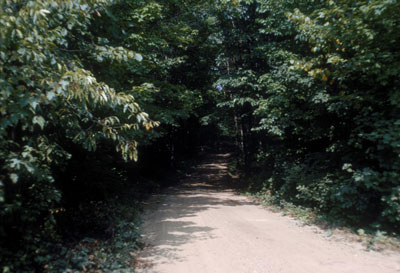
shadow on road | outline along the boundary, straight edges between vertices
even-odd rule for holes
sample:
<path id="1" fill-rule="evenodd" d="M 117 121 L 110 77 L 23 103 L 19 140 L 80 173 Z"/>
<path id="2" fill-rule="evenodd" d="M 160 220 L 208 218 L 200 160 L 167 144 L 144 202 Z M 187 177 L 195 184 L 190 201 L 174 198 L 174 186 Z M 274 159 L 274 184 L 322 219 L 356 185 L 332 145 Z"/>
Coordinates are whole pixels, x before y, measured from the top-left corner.
<path id="1" fill-rule="evenodd" d="M 153 197 L 149 202 L 145 216 L 143 228 L 143 236 L 144 242 L 148 244 L 140 256 L 145 259 L 151 260 L 152 264 L 156 263 L 160 264 L 174 262 L 184 261 L 184 256 L 178 253 L 183 250 L 177 246 L 186 245 L 190 245 L 191 241 L 208 240 L 215 238 L 213 234 L 213 228 L 207 226 L 207 223 L 202 223 L 199 214 L 210 209 L 217 209 L 228 206 L 239 206 L 252 204 L 242 199 L 238 200 L 232 199 L 233 190 L 228 188 L 226 184 L 227 172 L 227 163 L 229 154 L 217 154 L 209 157 L 204 160 L 194 168 L 194 171 L 176 185 L 167 189 L 163 193 Z M 157 260 L 150 258 L 157 257 Z"/>

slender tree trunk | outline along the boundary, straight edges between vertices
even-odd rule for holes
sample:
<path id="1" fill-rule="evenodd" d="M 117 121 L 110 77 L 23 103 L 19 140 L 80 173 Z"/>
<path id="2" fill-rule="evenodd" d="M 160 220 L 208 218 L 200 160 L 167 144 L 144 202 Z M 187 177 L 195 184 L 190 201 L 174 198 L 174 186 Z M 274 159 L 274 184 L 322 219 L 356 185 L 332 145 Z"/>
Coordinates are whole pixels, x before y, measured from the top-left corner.
<path id="1" fill-rule="evenodd" d="M 244 128 L 243 122 L 241 122 L 240 131 L 240 149 L 243 154 L 245 154 L 246 151 L 245 146 L 245 141 L 244 130 L 243 126 Z"/>

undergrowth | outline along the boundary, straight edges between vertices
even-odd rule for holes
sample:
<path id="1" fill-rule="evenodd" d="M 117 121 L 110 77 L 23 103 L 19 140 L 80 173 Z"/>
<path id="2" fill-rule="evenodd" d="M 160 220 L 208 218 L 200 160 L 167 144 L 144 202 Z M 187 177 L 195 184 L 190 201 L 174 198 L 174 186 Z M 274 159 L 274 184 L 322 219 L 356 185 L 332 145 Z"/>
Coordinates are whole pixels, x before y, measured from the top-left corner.
<path id="1" fill-rule="evenodd" d="M 249 176 L 239 175 L 235 169 L 234 163 L 229 167 L 230 171 L 229 174 L 231 177 L 231 184 L 236 188 L 239 193 L 249 196 L 258 203 L 268 207 L 273 211 L 284 216 L 294 217 L 299 225 L 316 225 L 321 228 L 326 232 L 326 236 L 329 237 L 333 235 L 334 231 L 343 231 L 355 236 L 355 240 L 363 243 L 367 250 L 380 250 L 385 249 L 400 250 L 400 237 L 397 233 L 379 229 L 380 225 L 355 225 L 348 222 L 344 219 L 337 216 L 333 216 L 322 211 L 315 207 L 307 206 L 296 204 L 285 199 L 285 197 L 266 188 L 264 184 L 260 183 L 260 176 Z"/>
<path id="2" fill-rule="evenodd" d="M 121 196 L 117 196 L 106 202 L 92 202 L 86 209 L 90 208 L 102 215 L 96 218 L 100 221 L 106 221 L 108 225 L 102 236 L 97 235 L 83 237 L 77 240 L 61 243 L 55 246 L 55 255 L 44 265 L 43 272 L 123 272 L 125 273 L 134 272 L 135 257 L 133 253 L 140 248 L 140 235 L 139 231 L 140 221 L 139 216 L 141 205 L 139 201 L 131 199 L 133 192 L 127 191 Z M 97 223 L 100 225 L 104 223 Z"/>

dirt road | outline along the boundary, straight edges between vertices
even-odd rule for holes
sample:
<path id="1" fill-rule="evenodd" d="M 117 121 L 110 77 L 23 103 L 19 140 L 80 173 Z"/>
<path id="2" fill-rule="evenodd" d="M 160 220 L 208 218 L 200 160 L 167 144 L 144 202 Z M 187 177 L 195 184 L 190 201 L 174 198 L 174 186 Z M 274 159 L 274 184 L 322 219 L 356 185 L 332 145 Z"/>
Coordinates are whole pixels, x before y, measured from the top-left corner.
<path id="1" fill-rule="evenodd" d="M 360 243 L 334 240 L 323 231 L 314 226 L 299 226 L 298 221 L 270 211 L 252 202 L 246 197 L 238 195 L 221 184 L 226 172 L 226 155 L 217 155 L 204 161 L 191 176 L 180 184 L 151 199 L 145 211 L 143 229 L 146 246 L 139 255 L 137 272 L 146 273 L 259 273 L 263 272 L 278 273 L 387 273 L 400 272 L 400 254 L 392 252 L 367 252 Z"/>

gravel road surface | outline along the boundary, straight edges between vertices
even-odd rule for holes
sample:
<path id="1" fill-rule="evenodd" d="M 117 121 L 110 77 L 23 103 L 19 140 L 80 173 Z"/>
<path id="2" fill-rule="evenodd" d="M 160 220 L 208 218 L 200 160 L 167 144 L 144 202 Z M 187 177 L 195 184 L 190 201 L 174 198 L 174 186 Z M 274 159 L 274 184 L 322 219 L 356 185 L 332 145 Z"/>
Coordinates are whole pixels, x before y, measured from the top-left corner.
<path id="1" fill-rule="evenodd" d="M 388 251 L 379 252 L 368 251 L 358 242 L 353 242 L 332 236 L 328 236 L 327 232 L 315 226 L 300 225 L 298 220 L 273 212 L 253 202 L 247 197 L 239 195 L 225 186 L 223 182 L 226 175 L 227 155 L 219 154 L 205 159 L 188 178 L 183 180 L 179 185 L 169 188 L 161 194 L 153 196 L 148 202 L 144 213 L 143 238 L 146 246 L 137 256 L 137 272 L 143 273 L 291 273 L 400 273 L 400 253 Z"/>

